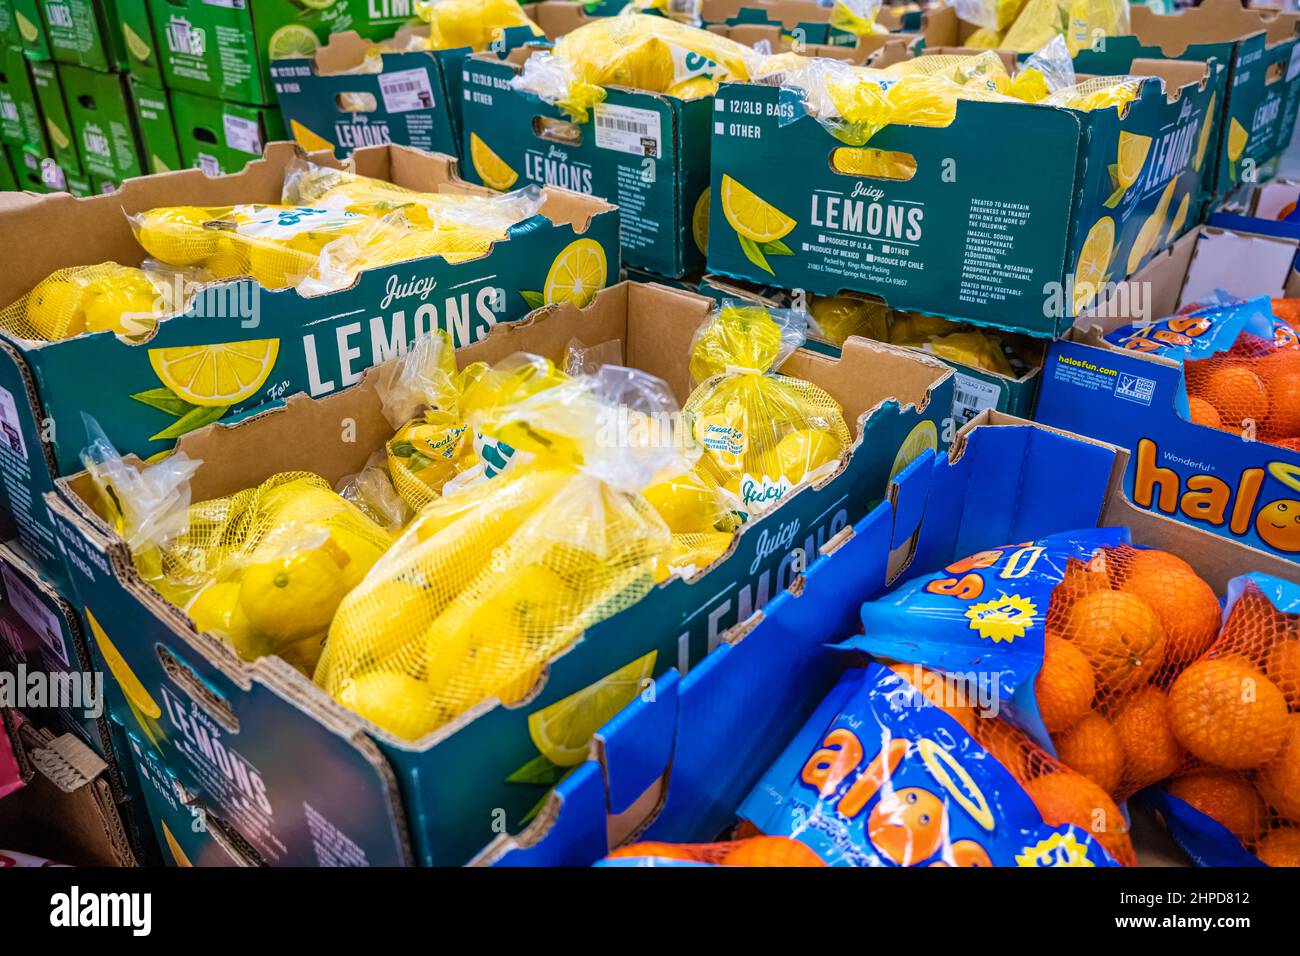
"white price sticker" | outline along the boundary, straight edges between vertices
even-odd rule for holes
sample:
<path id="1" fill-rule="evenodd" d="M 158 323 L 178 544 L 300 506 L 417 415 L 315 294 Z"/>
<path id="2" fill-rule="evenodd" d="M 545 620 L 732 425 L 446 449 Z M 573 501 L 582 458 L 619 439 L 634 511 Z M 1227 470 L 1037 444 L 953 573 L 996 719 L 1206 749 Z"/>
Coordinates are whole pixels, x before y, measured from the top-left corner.
<path id="1" fill-rule="evenodd" d="M 434 108 L 434 100 L 428 71 L 422 68 L 418 68 L 386 74 L 380 74 L 378 78 L 385 109 L 389 114 L 420 110 L 425 110 Z"/>
<path id="2" fill-rule="evenodd" d="M 252 120 L 228 114 L 223 114 L 223 125 L 226 143 L 229 148 L 260 157 L 263 149 L 259 124 L 256 120 Z"/>
<path id="3" fill-rule="evenodd" d="M 597 147 L 639 156 L 658 158 L 662 155 L 662 139 L 660 115 L 655 111 L 601 103 L 595 106 L 594 114 L 595 139 Z"/>
<path id="4" fill-rule="evenodd" d="M 953 415 L 959 425 L 970 421 L 985 409 L 996 408 L 1000 394 L 998 385 L 956 372 L 954 381 Z"/>

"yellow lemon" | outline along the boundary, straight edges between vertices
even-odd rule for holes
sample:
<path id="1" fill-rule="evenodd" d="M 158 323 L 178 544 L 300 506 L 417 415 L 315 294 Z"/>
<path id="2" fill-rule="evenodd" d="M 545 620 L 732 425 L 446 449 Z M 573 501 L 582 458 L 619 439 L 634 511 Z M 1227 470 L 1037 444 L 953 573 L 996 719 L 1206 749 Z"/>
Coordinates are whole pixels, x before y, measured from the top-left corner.
<path id="1" fill-rule="evenodd" d="M 318 263 L 318 257 L 314 252 L 301 251 L 286 245 L 268 242 L 253 242 L 247 247 L 248 273 L 268 290 L 278 290 L 295 285 L 314 271 Z"/>
<path id="2" fill-rule="evenodd" d="M 416 636 L 422 633 L 434 610 L 434 593 L 407 581 L 389 578 L 353 592 L 340 606 L 330 626 L 329 637 L 332 659 L 342 672 L 356 671 L 356 662 L 364 658 L 382 662 L 401 651 Z"/>
<path id="3" fill-rule="evenodd" d="M 340 602 L 348 590 L 341 563 L 326 542 L 326 546 L 292 553 L 276 558 L 251 564 L 245 569 L 240 584 L 239 604 L 251 625 L 275 645 L 291 643 L 326 631 Z"/>
<path id="4" fill-rule="evenodd" d="M 558 766 L 576 766 L 585 760 L 592 735 L 641 693 L 654 671 L 657 653 L 653 651 L 622 667 L 587 687 L 530 715 L 528 719 L 529 734 L 539 751 Z"/>
<path id="5" fill-rule="evenodd" d="M 493 189 L 504 192 L 512 188 L 518 180 L 519 174 L 503 160 L 475 133 L 471 133 L 471 161 L 474 169 L 484 184 Z"/>
<path id="6" fill-rule="evenodd" d="M 694 472 L 687 472 L 653 485 L 642 493 L 673 533 L 712 532 L 720 514 L 719 499 L 715 488 Z"/>
<path id="7" fill-rule="evenodd" d="M 814 481 L 823 476 L 820 471 L 830 464 L 838 462 L 843 450 L 837 438 L 820 429 L 804 428 L 791 432 L 779 441 L 775 450 L 781 473 L 794 485 L 800 484 L 809 474 L 815 474 Z"/>
<path id="8" fill-rule="evenodd" d="M 109 289 L 89 297 L 85 304 L 86 328 L 90 332 L 108 331 L 127 336 L 139 336 L 151 330 L 156 324 L 156 294 L 151 290 L 143 295 L 139 290 L 129 288 Z"/>
<path id="9" fill-rule="evenodd" d="M 377 725 L 404 739 L 415 740 L 434 729 L 438 725 L 437 712 L 428 684 L 409 675 L 392 671 L 375 671 L 361 675 L 346 682 L 337 696 L 340 703 Z"/>
<path id="10" fill-rule="evenodd" d="M 53 341 L 77 335 L 86 330 L 87 320 L 85 306 L 88 295 L 84 284 L 69 277 L 56 274 L 42 280 L 27 296 L 26 311 L 27 322 L 40 338 Z"/>
<path id="11" fill-rule="evenodd" d="M 238 581 L 225 581 L 211 584 L 200 592 L 194 599 L 187 612 L 198 630 L 212 633 L 229 641 L 244 659 L 253 660 L 268 653 L 244 611 L 240 601 L 240 585 Z"/>
<path id="12" fill-rule="evenodd" d="M 841 347 L 849 336 L 856 335 L 880 341 L 888 341 L 889 335 L 887 326 L 888 308 L 884 303 L 848 296 L 819 297 L 812 298 L 809 308 L 812 316 L 826 340 L 837 347 Z"/>
<path id="13" fill-rule="evenodd" d="M 160 381 L 180 397 L 192 404 L 203 406 L 230 406 L 249 398 L 262 386 L 275 364 L 279 346 L 279 339 L 265 339 L 201 346 L 181 346 L 149 350 L 150 362 Z"/>
<path id="14" fill-rule="evenodd" d="M 723 175 L 721 184 L 723 213 L 725 217 L 737 234 L 758 243 L 777 241 L 792 231 L 796 224 L 794 220 L 762 199 L 728 175 Z"/>
<path id="15" fill-rule="evenodd" d="M 179 206 L 158 208 L 142 213 L 136 221 L 136 236 L 142 247 L 153 257 L 165 263 L 180 266 L 198 265 L 218 253 L 218 243 L 222 236 L 221 230 L 205 229 L 203 224 L 211 218 L 210 211 L 201 207 Z"/>

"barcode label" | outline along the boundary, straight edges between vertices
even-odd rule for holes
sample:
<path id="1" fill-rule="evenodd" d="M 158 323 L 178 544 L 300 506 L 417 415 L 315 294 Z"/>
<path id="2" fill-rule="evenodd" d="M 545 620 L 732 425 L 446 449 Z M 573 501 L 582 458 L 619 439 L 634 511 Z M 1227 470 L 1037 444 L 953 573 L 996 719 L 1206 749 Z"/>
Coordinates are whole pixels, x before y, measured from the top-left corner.
<path id="1" fill-rule="evenodd" d="M 203 30 L 194 28 L 187 19 L 173 16 L 167 26 L 167 38 L 169 49 L 174 53 L 190 56 L 202 56 L 205 51 L 205 35 Z"/>
<path id="2" fill-rule="evenodd" d="M 1001 390 L 997 384 L 987 382 L 957 372 L 954 378 L 953 414 L 958 425 L 968 422 L 985 409 L 996 408 Z"/>
<path id="3" fill-rule="evenodd" d="M 661 115 L 654 111 L 602 103 L 596 105 L 594 112 L 595 140 L 597 147 L 634 155 L 657 158 L 661 156 Z"/>
<path id="4" fill-rule="evenodd" d="M 434 108 L 434 99 L 427 69 L 418 68 L 379 75 L 378 79 L 385 109 L 389 114 L 420 110 L 426 110 Z"/>
<path id="5" fill-rule="evenodd" d="M 208 176 L 213 177 L 221 175 L 221 169 L 220 164 L 217 158 L 209 154 L 200 153 L 197 157 L 197 166 Z"/>
<path id="6" fill-rule="evenodd" d="M 222 116 L 226 143 L 229 148 L 256 156 L 261 156 L 263 146 L 260 135 L 260 128 L 258 122 L 241 117 L 226 114 Z"/>
<path id="7" fill-rule="evenodd" d="M 1 565 L 0 570 L 3 574 L 7 593 L 14 610 L 33 630 L 49 654 L 60 661 L 65 671 L 70 664 L 64 645 L 60 619 L 48 608 L 39 599 L 8 565 Z"/>

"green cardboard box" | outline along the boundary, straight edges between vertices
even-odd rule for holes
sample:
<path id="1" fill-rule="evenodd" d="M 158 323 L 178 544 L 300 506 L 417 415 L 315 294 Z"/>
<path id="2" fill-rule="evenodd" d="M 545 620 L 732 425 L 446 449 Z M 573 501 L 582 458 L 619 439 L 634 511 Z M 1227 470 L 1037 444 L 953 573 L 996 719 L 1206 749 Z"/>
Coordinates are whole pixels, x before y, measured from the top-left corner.
<path id="1" fill-rule="evenodd" d="M 743 528 L 726 556 L 689 581 L 673 578 L 627 610 L 589 629 L 575 645 L 555 659 L 525 702 L 508 708 L 492 700 L 416 742 L 402 740 L 350 713 L 278 657 L 244 663 L 227 644 L 194 630 L 183 613 L 166 605 L 140 580 L 123 544 L 96 515 L 85 475 L 60 480 L 59 491 L 47 496 L 63 547 L 71 550 L 76 592 L 92 623 L 93 645 L 126 682 L 139 731 L 151 738 L 180 782 L 272 865 L 464 863 L 503 828 L 514 832 L 566 769 L 543 757 L 529 730 L 532 716 L 635 661 L 654 677 L 702 660 L 724 633 L 794 581 L 818 550 L 828 546 L 886 496 L 889 481 L 915 457 L 948 445 L 951 372 L 928 357 L 854 339 L 839 359 L 799 350 L 782 368 L 821 385 L 842 404 L 856 442 L 838 473 L 796 492 Z M 311 468 L 331 481 L 358 470 L 392 433 L 375 392 L 378 368 L 355 386 L 318 400 L 291 398 L 286 406 L 230 426 L 212 426 L 184 438 L 179 448 L 203 462 L 191 488 L 194 501 L 230 493 L 288 468 Z M 558 356 L 571 340 L 620 344 L 625 362 L 664 379 L 680 402 L 690 393 L 689 352 L 693 337 L 715 304 L 707 298 L 654 285 L 626 282 L 601 293 L 585 310 L 569 304 L 535 313 L 528 322 L 503 326 L 458 353 L 458 362 L 495 361 L 520 351 Z M 356 422 L 355 441 L 340 436 L 339 420 Z"/>
<path id="2" fill-rule="evenodd" d="M 115 0 L 38 0 L 40 6 L 51 55 L 60 62 L 78 65 L 101 71 L 119 69 L 126 66 L 123 35 L 120 29 Z"/>
<path id="3" fill-rule="evenodd" d="M 601 287 L 619 276 L 616 208 L 601 200 L 553 189 L 543 191 L 542 213 L 517 225 L 482 258 L 453 264 L 438 256 L 363 271 L 351 288 L 309 298 L 292 289 L 267 292 L 248 279 L 213 284 L 198 295 L 185 312 L 164 319 L 149 342 L 131 345 L 106 332 L 38 343 L 0 333 L 0 413 L 10 442 L 0 442 L 0 500 L 12 514 L 20 542 L 45 574 L 62 575 L 62 563 L 41 497 L 57 475 L 76 472 L 86 435 L 81 413 L 88 408 L 121 452 L 150 456 L 171 449 L 177 436 L 216 418 L 233 419 L 300 391 L 322 396 L 357 381 L 365 369 L 405 350 L 407 342 L 434 325 L 449 331 L 459 345 L 483 337 L 494 324 L 518 320 L 544 299 L 549 277 L 575 248 L 606 263 Z M 55 196 L 18 208 L 0 208 L 0 231 L 11 237 L 41 237 L 0 276 L 0 301 L 10 305 L 59 268 L 112 261 L 135 266 L 145 257 L 126 216 L 161 206 L 279 203 L 286 170 L 299 153 L 291 143 L 276 143 L 240 173 L 212 178 L 195 169 L 128 180 L 114 195 L 89 199 Z M 244 399 L 227 407 L 197 406 L 167 392 L 150 358 L 160 347 L 208 348 L 218 355 L 227 343 L 250 340 L 266 347 L 268 377 Z M 421 191 L 483 192 L 454 177 L 455 160 L 399 147 L 377 147 L 354 153 L 357 172 Z"/>
<path id="4" fill-rule="evenodd" d="M 1300 48 L 1295 37 L 1300 26 L 1300 13 L 1245 9 L 1239 0 L 1206 0 L 1199 6 L 1164 16 L 1136 3 L 1131 9 L 1131 35 L 1106 38 L 1101 49 L 1080 51 L 1075 58 L 1076 69 L 1084 73 L 1125 73 L 1136 59 L 1216 60 L 1228 67 L 1226 92 L 1216 100 L 1217 129 L 1213 135 L 1214 179 L 1210 203 L 1215 205 L 1237 184 L 1245 180 L 1259 183 L 1268 177 L 1267 168 L 1289 144 L 1300 102 Z"/>
<path id="5" fill-rule="evenodd" d="M 117 14 L 125 56 L 125 67 L 133 77 L 155 89 L 163 89 L 164 83 L 161 61 L 161 46 L 150 11 L 150 0 L 116 0 Z M 154 3 L 166 4 L 167 0 L 153 0 Z"/>
<path id="6" fill-rule="evenodd" d="M 169 96 L 165 90 L 147 83 L 133 74 L 130 83 L 134 113 L 146 166 L 149 173 L 161 173 L 179 169 L 184 166 L 178 143 L 176 129 Z"/>
<path id="7" fill-rule="evenodd" d="M 22 39 L 15 16 L 11 0 L 0 0 L 0 46 L 7 47 L 21 47 Z"/>
<path id="8" fill-rule="evenodd" d="M 227 4 L 210 3 L 205 0 L 155 0 L 150 7 L 166 89 L 272 107 L 276 101 L 270 70 L 272 59 L 312 55 L 331 33 L 352 29 L 373 40 L 392 34 L 397 25 L 414 14 L 409 0 L 317 0 L 307 5 L 288 0 L 256 0 Z"/>
<path id="9" fill-rule="evenodd" d="M 42 193 L 50 191 L 42 172 L 42 158 L 22 148 L 6 145 L 4 148 L 13 170 L 18 190 Z"/>
<path id="10" fill-rule="evenodd" d="M 13 11 L 13 16 L 23 48 L 31 53 L 35 59 L 51 59 L 51 50 L 37 0 L 9 0 Z"/>
<path id="11" fill-rule="evenodd" d="M 90 178 L 81 173 L 65 173 L 66 190 L 75 197 L 87 197 L 95 194 Z"/>
<path id="12" fill-rule="evenodd" d="M 372 44 L 355 31 L 333 34 L 312 58 L 292 58 L 273 61 L 271 68 L 281 112 L 295 140 L 306 149 L 334 148 L 341 157 L 360 146 L 392 143 L 459 156 L 462 121 L 462 65 L 470 49 L 382 54 L 380 72 L 350 72 L 365 63 Z M 536 38 L 525 26 L 505 30 L 503 53 Z M 405 49 L 409 39 L 428 36 L 428 26 L 402 28 L 394 38 L 394 48 Z"/>
<path id="13" fill-rule="evenodd" d="M 82 67 L 64 65 L 58 70 L 63 83 L 65 98 L 83 168 L 93 178 L 115 182 L 144 173 L 132 111 L 127 77 L 122 74 L 100 72 Z"/>
<path id="14" fill-rule="evenodd" d="M 959 100 L 949 126 L 888 125 L 861 147 L 845 145 L 809 112 L 800 89 L 740 83 L 723 84 L 714 103 L 708 269 L 715 274 L 822 295 L 856 292 L 879 296 L 892 307 L 1049 338 L 1065 330 L 1096 287 L 1128 275 L 1199 218 L 1203 200 L 1202 171 L 1208 154 L 1216 64 L 1179 61 L 1139 61 L 1131 70 L 1148 77 L 1122 117 L 1114 107 L 1087 112 L 1035 104 Z M 873 177 L 838 171 L 858 168 L 873 152 L 891 154 L 898 173 Z M 1114 179 L 1122 141 L 1142 162 L 1127 187 Z"/>
<path id="15" fill-rule="evenodd" d="M 209 176 L 240 172 L 248 162 L 261 157 L 266 143 L 286 139 L 283 123 L 278 111 L 274 108 L 252 106 L 175 91 L 170 94 L 171 110 L 182 166 L 201 168 Z"/>
<path id="16" fill-rule="evenodd" d="M 0 52 L 0 140 L 13 147 L 22 148 L 45 155 L 50 155 L 47 133 L 42 121 L 40 107 L 30 70 L 32 64 L 21 49 L 7 48 Z"/>
<path id="17" fill-rule="evenodd" d="M 6 148 L 0 145 L 0 191 L 13 191 L 22 189 L 15 174 Z"/>
<path id="18" fill-rule="evenodd" d="M 30 64 L 31 75 L 54 159 L 66 174 L 79 174 L 82 170 L 71 120 L 66 103 L 59 66 L 53 61 L 35 61 Z"/>

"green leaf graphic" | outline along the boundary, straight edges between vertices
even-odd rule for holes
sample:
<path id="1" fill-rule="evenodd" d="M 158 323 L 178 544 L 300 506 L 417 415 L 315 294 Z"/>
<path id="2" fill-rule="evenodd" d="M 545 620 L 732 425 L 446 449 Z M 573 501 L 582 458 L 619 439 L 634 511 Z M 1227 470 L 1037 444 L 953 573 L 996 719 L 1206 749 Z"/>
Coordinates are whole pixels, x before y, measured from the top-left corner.
<path id="1" fill-rule="evenodd" d="M 569 768 L 560 767 L 543 755 L 539 755 L 513 772 L 506 778 L 506 782 L 513 783 L 537 785 L 549 787 L 553 786 L 567 774 Z"/>
<path id="2" fill-rule="evenodd" d="M 789 256 L 794 256 L 793 252 L 782 240 L 774 240 L 772 241 L 763 243 L 758 246 L 759 250 L 766 255 Z"/>
<path id="3" fill-rule="evenodd" d="M 546 304 L 544 296 L 541 292 L 520 290 L 519 294 L 531 311 L 542 307 Z"/>
<path id="4" fill-rule="evenodd" d="M 742 250 L 747 258 L 754 264 L 766 272 L 774 276 L 775 274 L 767 262 L 762 251 L 756 243 L 746 237 L 738 235 L 739 242 Z"/>
<path id="5" fill-rule="evenodd" d="M 163 387 L 132 394 L 133 399 L 175 417 L 181 417 L 192 411 L 197 407 L 175 395 L 171 390 Z"/>
<path id="6" fill-rule="evenodd" d="M 172 440 L 219 420 L 228 411 L 228 406 L 214 406 L 212 407 L 195 407 L 167 428 L 152 436 L 149 440 Z"/>

